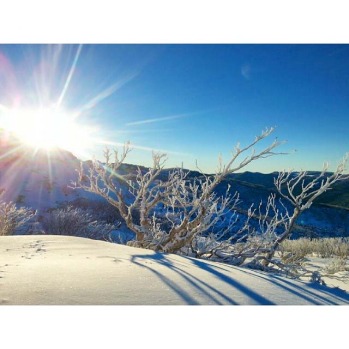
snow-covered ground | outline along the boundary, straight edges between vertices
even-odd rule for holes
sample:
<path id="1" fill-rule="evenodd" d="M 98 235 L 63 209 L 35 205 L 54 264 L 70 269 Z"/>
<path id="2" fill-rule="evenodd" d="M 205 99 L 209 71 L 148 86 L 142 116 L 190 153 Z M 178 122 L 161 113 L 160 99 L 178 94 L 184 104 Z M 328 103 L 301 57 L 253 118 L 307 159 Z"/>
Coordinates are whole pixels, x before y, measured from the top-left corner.
<path id="1" fill-rule="evenodd" d="M 337 288 L 332 288 L 303 281 L 297 281 L 261 272 L 170 254 L 156 253 L 152 251 L 83 238 L 47 235 L 13 236 L 0 237 L 0 304 L 32 305 L 62 305 L 178 305 L 219 305 L 223 304 L 236 305 L 324 305 L 349 304 L 349 293 Z"/>

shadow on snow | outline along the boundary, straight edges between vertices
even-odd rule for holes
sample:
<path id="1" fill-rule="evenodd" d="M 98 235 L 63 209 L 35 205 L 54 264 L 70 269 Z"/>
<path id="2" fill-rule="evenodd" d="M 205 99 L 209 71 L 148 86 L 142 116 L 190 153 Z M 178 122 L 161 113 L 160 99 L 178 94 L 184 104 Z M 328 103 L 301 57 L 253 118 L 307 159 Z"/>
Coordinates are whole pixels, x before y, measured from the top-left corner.
<path id="1" fill-rule="evenodd" d="M 175 265 L 165 254 L 155 252 L 151 255 L 147 254 L 140 254 L 132 256 L 131 262 L 151 272 L 173 291 L 188 305 L 209 304 L 214 304 L 218 305 L 222 304 L 239 305 L 238 300 L 233 298 L 234 293 L 238 292 L 248 297 L 248 304 L 259 305 L 277 305 L 272 300 L 222 272 L 231 270 L 236 267 L 225 265 L 213 265 L 204 261 L 193 258 L 183 257 L 187 261 L 203 270 L 224 284 L 228 285 L 228 292 L 224 293 L 215 287 L 200 279 L 192 273 L 186 270 L 188 265 L 176 261 Z M 275 285 L 282 291 L 306 301 L 310 304 L 317 305 L 323 304 L 332 305 L 340 303 L 349 303 L 349 295 L 344 291 L 312 283 L 306 284 L 302 287 L 286 279 L 270 274 L 266 274 L 246 269 L 239 268 L 240 271 L 255 279 L 262 279 Z M 153 261 L 169 269 L 177 278 L 180 277 L 181 281 L 176 283 L 173 279 L 169 277 L 170 273 L 165 274 L 154 268 L 143 263 L 147 261 Z M 205 298 L 207 302 L 202 303 L 192 294 L 196 292 Z M 325 298 L 327 294 L 330 298 Z"/>

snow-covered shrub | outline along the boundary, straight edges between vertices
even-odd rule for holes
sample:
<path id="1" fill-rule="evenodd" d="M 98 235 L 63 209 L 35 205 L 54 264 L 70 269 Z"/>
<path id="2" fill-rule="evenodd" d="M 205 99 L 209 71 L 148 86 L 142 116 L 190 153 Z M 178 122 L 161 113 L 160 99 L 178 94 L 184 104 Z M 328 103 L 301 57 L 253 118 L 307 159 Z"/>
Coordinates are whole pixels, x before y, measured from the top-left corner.
<path id="1" fill-rule="evenodd" d="M 18 208 L 14 203 L 10 202 L 5 202 L 0 199 L 0 236 L 9 235 L 30 233 L 30 230 L 36 213 L 32 210 L 22 207 Z"/>
<path id="2" fill-rule="evenodd" d="M 58 208 L 65 209 L 70 206 L 73 208 L 78 208 L 84 211 L 89 212 L 94 219 L 98 221 L 102 221 L 110 224 L 114 224 L 118 225 L 122 219 L 118 211 L 113 208 L 108 202 L 104 201 L 100 201 L 83 198 L 78 198 L 73 201 L 63 202 L 59 204 Z"/>
<path id="3" fill-rule="evenodd" d="M 95 220 L 89 211 L 84 210 L 80 208 L 76 208 L 69 206 L 62 209 L 54 209 L 44 216 L 41 222 L 43 229 L 46 234 L 76 236 L 102 240 L 109 240 L 109 235 L 112 231 L 117 229 L 116 225 L 109 224 L 105 222 Z"/>

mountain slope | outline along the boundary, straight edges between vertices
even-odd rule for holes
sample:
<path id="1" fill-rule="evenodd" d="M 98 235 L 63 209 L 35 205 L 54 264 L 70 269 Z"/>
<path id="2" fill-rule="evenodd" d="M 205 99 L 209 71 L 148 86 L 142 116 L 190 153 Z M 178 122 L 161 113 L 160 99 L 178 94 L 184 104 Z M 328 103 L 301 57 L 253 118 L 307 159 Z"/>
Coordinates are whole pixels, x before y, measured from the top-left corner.
<path id="1" fill-rule="evenodd" d="M 72 201 L 80 197 L 90 198 L 96 200 L 98 199 L 97 195 L 90 194 L 80 190 L 71 189 L 72 181 L 76 181 L 77 177 L 76 169 L 80 167 L 80 160 L 68 151 L 57 149 L 49 152 L 35 149 L 25 146 L 19 142 L 12 136 L 6 136 L 0 132 L 0 192 L 3 192 L 2 199 L 15 202 L 19 205 L 30 207 L 34 209 L 41 210 L 56 206 L 57 202 Z"/>

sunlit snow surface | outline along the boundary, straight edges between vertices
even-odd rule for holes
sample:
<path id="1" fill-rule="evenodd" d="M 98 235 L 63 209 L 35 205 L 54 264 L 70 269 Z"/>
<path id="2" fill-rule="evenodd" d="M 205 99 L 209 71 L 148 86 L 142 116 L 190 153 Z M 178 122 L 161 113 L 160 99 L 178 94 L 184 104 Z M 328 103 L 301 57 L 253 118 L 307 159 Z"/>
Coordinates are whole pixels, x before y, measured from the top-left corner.
<path id="1" fill-rule="evenodd" d="M 87 239 L 74 237 L 36 235 L 38 236 L 20 236 L 0 237 L 0 304 L 37 305 L 61 304 L 70 305 L 78 304 L 87 305 L 260 305 L 322 305 L 349 304 L 349 294 L 341 290 L 307 282 L 296 281 L 260 272 L 235 267 L 224 264 L 183 257 L 177 255 L 156 253 L 152 251 Z"/>

